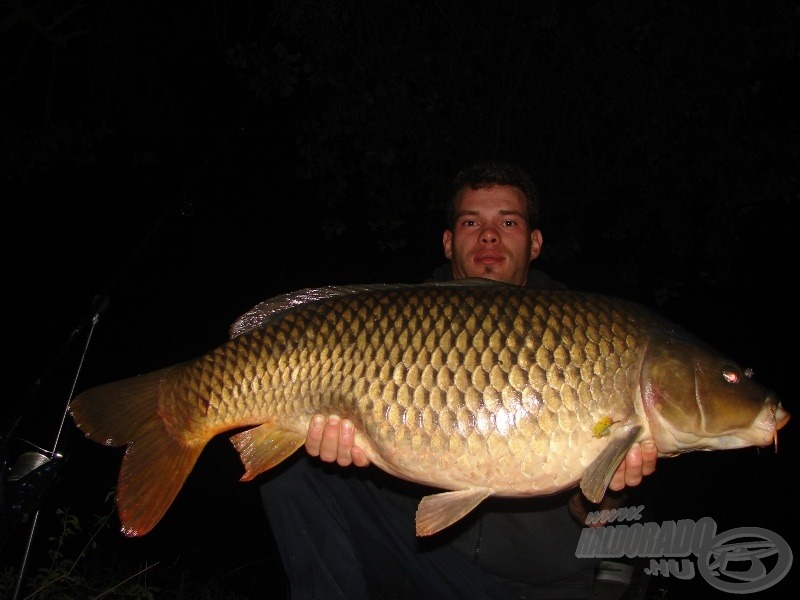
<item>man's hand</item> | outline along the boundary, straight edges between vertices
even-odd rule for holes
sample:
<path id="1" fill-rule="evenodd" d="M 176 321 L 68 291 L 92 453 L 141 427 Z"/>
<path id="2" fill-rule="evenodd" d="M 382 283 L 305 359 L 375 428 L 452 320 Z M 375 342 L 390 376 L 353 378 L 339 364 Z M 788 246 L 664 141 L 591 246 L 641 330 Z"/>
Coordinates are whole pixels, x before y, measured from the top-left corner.
<path id="1" fill-rule="evenodd" d="M 352 464 L 362 467 L 370 464 L 362 448 L 354 445 L 354 426 L 352 422 L 346 419 L 342 420 L 336 415 L 330 415 L 326 421 L 324 415 L 314 415 L 310 423 L 305 444 L 307 452 L 312 456 L 318 456 L 323 462 L 336 462 L 341 466 L 348 466 Z"/>
<path id="2" fill-rule="evenodd" d="M 616 491 L 622 490 L 627 486 L 638 486 L 643 477 L 652 474 L 655 470 L 657 455 L 657 451 L 652 441 L 646 441 L 640 444 L 636 442 L 631 448 L 626 456 L 625 460 L 621 463 L 614 475 L 609 485 L 609 489 Z"/>

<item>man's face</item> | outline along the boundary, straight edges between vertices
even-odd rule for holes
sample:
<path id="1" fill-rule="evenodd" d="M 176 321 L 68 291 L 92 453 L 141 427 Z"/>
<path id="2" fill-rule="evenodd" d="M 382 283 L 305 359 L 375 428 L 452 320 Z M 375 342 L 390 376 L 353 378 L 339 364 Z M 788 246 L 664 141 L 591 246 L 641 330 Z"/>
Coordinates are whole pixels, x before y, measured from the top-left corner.
<path id="1" fill-rule="evenodd" d="M 522 191 L 513 186 L 496 185 L 489 188 L 476 190 L 466 189 L 463 193 L 457 211 L 453 231 L 445 230 L 443 237 L 444 255 L 452 261 L 453 278 L 481 277 L 521 285 L 525 284 L 530 261 L 538 256 L 542 246 L 542 236 L 539 230 L 531 230 L 525 218 L 526 201 Z"/>

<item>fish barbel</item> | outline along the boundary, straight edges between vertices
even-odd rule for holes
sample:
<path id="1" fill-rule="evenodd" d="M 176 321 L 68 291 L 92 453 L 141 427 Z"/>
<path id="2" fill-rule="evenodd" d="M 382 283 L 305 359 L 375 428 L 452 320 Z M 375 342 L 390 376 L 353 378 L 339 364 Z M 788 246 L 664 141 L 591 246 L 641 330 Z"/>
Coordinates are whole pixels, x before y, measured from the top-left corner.
<path id="1" fill-rule="evenodd" d="M 661 457 L 689 451 L 729 449 L 777 443 L 777 432 L 790 418 L 775 395 L 751 379 L 750 373 L 671 322 L 643 306 L 612 297 L 574 291 L 532 289 L 477 279 L 428 284 L 331 286 L 286 294 L 259 304 L 231 326 L 231 339 L 197 359 L 84 391 L 69 404 L 72 418 L 89 439 L 110 446 L 127 446 L 121 465 L 116 501 L 124 535 L 139 536 L 148 533 L 168 510 L 210 438 L 229 430 L 242 430 L 230 438 L 245 466 L 244 482 L 277 465 L 303 445 L 312 414 L 335 414 L 354 422 L 357 443 L 372 463 L 395 476 L 445 490 L 422 498 L 417 513 L 416 535 L 430 535 L 457 521 L 490 495 L 522 497 L 551 494 L 579 484 L 586 498 L 599 503 L 615 471 L 633 443 L 652 439 Z"/>

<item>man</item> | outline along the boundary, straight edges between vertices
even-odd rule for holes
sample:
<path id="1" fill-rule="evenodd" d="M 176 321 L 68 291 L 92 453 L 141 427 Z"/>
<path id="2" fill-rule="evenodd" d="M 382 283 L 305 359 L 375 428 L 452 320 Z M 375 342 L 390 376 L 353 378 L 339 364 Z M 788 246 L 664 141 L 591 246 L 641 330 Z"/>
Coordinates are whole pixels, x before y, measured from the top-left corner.
<path id="1" fill-rule="evenodd" d="M 568 507 L 574 492 L 534 500 L 487 499 L 472 518 L 428 540 L 414 539 L 413 513 L 425 489 L 392 479 L 373 468 L 365 478 L 363 472 L 330 473 L 302 457 L 279 476 L 262 486 L 262 495 L 295 598 L 591 598 L 596 561 L 574 557 L 581 528 Z M 542 250 L 543 237 L 539 228 L 539 195 L 527 174 L 511 164 L 477 164 L 458 174 L 448 212 L 448 228 L 443 235 L 444 254 L 451 264 L 433 275 L 436 280 L 482 277 L 528 287 L 565 288 L 540 271 L 528 268 Z M 316 415 L 311 421 L 306 442 L 307 453 L 329 464 L 366 466 L 370 465 L 362 449 L 354 445 L 353 423 L 336 417 Z M 610 490 L 636 485 L 655 469 L 656 451 L 652 444 L 635 445 L 613 477 Z"/>

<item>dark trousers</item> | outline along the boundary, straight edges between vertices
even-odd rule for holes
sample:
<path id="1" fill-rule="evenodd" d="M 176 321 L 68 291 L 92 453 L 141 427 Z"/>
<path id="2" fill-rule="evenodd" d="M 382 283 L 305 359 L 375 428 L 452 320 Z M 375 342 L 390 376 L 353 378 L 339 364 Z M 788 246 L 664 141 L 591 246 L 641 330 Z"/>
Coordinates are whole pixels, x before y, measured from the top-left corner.
<path id="1" fill-rule="evenodd" d="M 534 598 L 551 596 L 516 592 L 474 565 L 470 559 L 436 536 L 420 539 L 414 533 L 414 514 L 417 498 L 409 497 L 406 502 L 399 502 L 374 482 L 389 477 L 373 467 L 342 469 L 299 453 L 273 472 L 267 473 L 261 493 L 267 515 L 278 545 L 291 588 L 293 600 L 346 598 L 350 600 L 369 599 L 452 599 Z"/>

